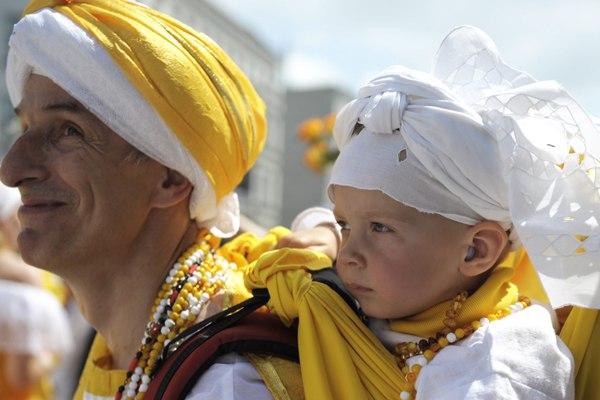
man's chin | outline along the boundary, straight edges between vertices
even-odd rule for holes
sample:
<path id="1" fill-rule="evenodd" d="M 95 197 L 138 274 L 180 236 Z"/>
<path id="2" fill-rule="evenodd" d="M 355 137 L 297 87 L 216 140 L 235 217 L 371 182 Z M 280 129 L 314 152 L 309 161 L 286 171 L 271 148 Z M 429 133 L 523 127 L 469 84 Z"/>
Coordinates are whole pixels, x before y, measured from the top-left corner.
<path id="1" fill-rule="evenodd" d="M 24 229 L 18 236 L 17 241 L 19 250 L 23 261 L 32 266 L 44 269 L 47 269 L 51 262 L 49 255 L 52 251 L 47 251 L 53 247 L 49 245 L 47 238 L 44 239 L 41 235 L 30 229 Z"/>

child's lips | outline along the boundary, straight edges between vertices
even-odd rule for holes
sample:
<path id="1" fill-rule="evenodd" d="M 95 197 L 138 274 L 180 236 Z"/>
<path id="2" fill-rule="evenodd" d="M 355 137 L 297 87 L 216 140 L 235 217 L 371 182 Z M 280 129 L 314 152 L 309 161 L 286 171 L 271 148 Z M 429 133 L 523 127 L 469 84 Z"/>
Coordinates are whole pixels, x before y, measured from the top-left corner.
<path id="1" fill-rule="evenodd" d="M 373 290 L 369 288 L 356 283 L 349 283 L 347 284 L 346 285 L 347 289 L 351 291 L 352 292 L 362 293 L 366 293 L 371 291 Z"/>

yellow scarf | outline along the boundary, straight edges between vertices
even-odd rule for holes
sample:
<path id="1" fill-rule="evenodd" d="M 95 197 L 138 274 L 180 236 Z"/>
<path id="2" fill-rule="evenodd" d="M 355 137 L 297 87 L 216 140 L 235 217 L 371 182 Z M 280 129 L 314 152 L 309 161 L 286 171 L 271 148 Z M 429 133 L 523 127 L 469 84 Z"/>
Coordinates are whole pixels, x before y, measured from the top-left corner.
<path id="1" fill-rule="evenodd" d="M 511 253 L 497 265 L 483 285 L 464 302 L 456 321 L 458 326 L 462 326 L 500 309 L 505 308 L 514 303 L 518 300 L 519 292 L 517 287 L 511 280 L 514 274 L 515 261 L 521 255 L 516 253 Z M 421 337 L 429 337 L 444 328 L 445 313 L 452 306 L 453 300 L 449 300 L 428 309 L 414 316 L 398 320 L 390 321 L 390 327 L 393 331 L 415 335 Z"/>
<path id="2" fill-rule="evenodd" d="M 217 202 L 236 187 L 253 164 L 263 147 L 266 136 L 265 106 L 248 79 L 226 54 L 209 38 L 168 16 L 141 4 L 124 0 L 34 0 L 26 7 L 23 16 L 47 7 L 61 13 L 85 30 L 103 46 L 133 85 L 153 107 L 205 172 L 215 191 Z"/>

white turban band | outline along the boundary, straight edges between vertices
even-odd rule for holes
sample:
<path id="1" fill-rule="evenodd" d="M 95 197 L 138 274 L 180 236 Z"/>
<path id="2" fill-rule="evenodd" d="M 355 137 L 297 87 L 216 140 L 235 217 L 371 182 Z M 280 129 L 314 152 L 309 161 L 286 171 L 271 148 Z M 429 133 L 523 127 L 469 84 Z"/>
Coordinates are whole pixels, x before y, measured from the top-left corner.
<path id="1" fill-rule="evenodd" d="M 12 103 L 15 107 L 21 102 L 23 89 L 28 77 L 33 73 L 47 77 L 70 94 L 122 138 L 145 154 L 164 165 L 183 174 L 194 186 L 190 201 L 190 216 L 201 226 L 207 227 L 218 236 L 225 237 L 235 234 L 239 228 L 239 204 L 235 192 L 225 196 L 217 205 L 215 193 L 205 173 L 185 147 L 179 141 L 160 116 L 130 82 L 103 47 L 81 28 L 59 12 L 48 9 L 43 9 L 36 13 L 25 16 L 15 26 L 10 39 L 6 76 L 8 92 Z"/>
<path id="2" fill-rule="evenodd" d="M 503 63 L 494 44 L 488 36 L 476 28 L 462 27 L 451 32 L 442 44 L 436 56 L 432 76 L 398 66 L 389 68 L 359 90 L 359 97 L 339 112 L 333 135 L 341 152 L 332 171 L 331 183 L 381 191 L 398 201 L 424 212 L 439 214 L 456 221 L 471 225 L 483 220 L 495 220 L 511 232 L 511 241 L 522 242 L 538 271 L 554 306 L 569 304 L 600 308 L 600 231 L 597 220 L 600 216 L 600 131 L 591 118 L 559 84 L 549 81 L 539 82 Z"/>

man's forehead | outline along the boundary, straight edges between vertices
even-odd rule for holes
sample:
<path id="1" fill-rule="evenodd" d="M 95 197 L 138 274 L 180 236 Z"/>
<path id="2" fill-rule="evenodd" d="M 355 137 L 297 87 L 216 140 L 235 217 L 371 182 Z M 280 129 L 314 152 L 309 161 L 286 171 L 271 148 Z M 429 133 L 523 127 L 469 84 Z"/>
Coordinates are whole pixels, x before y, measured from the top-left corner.
<path id="1" fill-rule="evenodd" d="M 50 79 L 41 75 L 33 74 L 27 79 L 24 87 L 22 99 L 19 105 L 15 108 L 15 112 L 19 115 L 25 111 L 65 111 L 79 113 L 86 113 L 91 114 L 85 107 L 72 96 Z"/>

